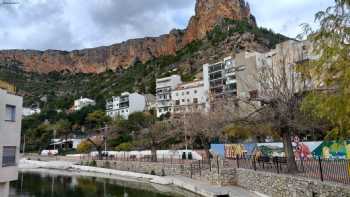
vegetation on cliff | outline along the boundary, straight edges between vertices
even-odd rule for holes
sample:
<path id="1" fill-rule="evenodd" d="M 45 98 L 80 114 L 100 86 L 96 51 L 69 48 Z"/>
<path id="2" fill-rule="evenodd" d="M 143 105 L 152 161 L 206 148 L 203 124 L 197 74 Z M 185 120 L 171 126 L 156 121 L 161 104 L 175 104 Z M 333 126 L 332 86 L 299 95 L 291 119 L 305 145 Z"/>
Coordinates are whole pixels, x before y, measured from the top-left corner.
<path id="1" fill-rule="evenodd" d="M 61 120 L 68 120 L 74 129 L 70 130 L 72 134 L 78 134 L 82 132 L 77 128 L 89 127 L 86 119 L 89 113 L 98 110 L 104 110 L 106 100 L 125 91 L 155 94 L 155 85 L 156 78 L 164 77 L 174 74 L 181 74 L 183 81 L 189 81 L 194 79 L 201 70 L 204 63 L 216 61 L 228 55 L 245 49 L 265 51 L 274 46 L 278 42 L 288 39 L 281 35 L 265 29 L 249 25 L 246 21 L 223 20 L 216 26 L 212 32 L 208 33 L 205 39 L 192 42 L 182 49 L 178 51 L 173 55 L 159 57 L 144 63 L 137 61 L 126 69 L 113 71 L 111 70 L 98 74 L 94 74 L 72 73 L 68 71 L 54 72 L 43 74 L 22 71 L 22 66 L 19 62 L 13 61 L 0 62 L 0 80 L 7 81 L 15 85 L 19 94 L 24 95 L 24 105 L 28 107 L 32 105 L 39 105 L 42 109 L 42 113 L 31 117 L 25 118 L 23 124 L 23 133 L 27 135 L 27 141 L 32 145 L 31 149 L 34 150 L 47 146 L 53 132 L 46 124 L 43 124 L 46 120 L 52 124 Z M 96 100 L 97 106 L 93 108 L 87 108 L 80 112 L 67 115 L 65 111 L 71 107 L 74 100 L 81 96 L 91 98 Z M 122 135 L 121 137 L 108 143 L 114 147 L 132 140 L 129 135 Z"/>

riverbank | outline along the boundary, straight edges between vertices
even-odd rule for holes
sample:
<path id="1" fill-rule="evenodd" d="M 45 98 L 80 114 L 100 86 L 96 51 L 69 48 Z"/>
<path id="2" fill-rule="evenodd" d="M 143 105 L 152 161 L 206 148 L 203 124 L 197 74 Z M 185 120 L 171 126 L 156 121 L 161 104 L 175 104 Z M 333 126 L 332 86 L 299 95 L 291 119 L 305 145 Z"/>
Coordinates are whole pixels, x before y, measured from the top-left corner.
<path id="1" fill-rule="evenodd" d="M 180 176 L 169 176 L 163 177 L 145 174 L 123 171 L 101 168 L 86 166 L 77 165 L 73 162 L 57 161 L 47 162 L 30 160 L 22 159 L 19 164 L 20 171 L 44 171 L 48 173 L 68 173 L 65 175 L 72 175 L 87 176 L 104 178 L 115 179 L 122 179 L 132 181 L 138 181 L 147 183 L 151 184 L 155 184 L 155 186 L 173 186 L 192 192 L 201 196 L 210 197 L 218 196 L 253 197 L 262 196 L 255 193 L 242 189 L 242 188 L 230 186 L 231 187 L 222 187 L 210 185 L 210 184 L 205 182 L 193 180 L 192 179 Z"/>

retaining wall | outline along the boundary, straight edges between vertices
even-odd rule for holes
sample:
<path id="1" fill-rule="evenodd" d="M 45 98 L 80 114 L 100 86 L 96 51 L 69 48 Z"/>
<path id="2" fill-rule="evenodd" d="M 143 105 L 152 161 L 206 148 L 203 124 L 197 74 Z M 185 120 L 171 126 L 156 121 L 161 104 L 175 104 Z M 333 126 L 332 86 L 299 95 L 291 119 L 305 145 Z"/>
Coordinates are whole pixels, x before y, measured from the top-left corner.
<path id="1" fill-rule="evenodd" d="M 280 174 L 250 170 L 238 168 L 223 168 L 218 171 L 214 165 L 211 171 L 208 169 L 200 171 L 192 172 L 192 178 L 194 179 L 208 182 L 212 184 L 224 186 L 234 185 L 242 187 L 248 190 L 255 191 L 274 197 L 350 197 L 350 186 L 332 182 L 322 182 L 318 180 L 308 179 L 302 177 Z M 97 161 L 97 166 L 110 168 L 125 171 L 129 171 L 141 173 L 152 174 L 163 176 L 173 176 L 178 175 L 191 177 L 191 168 L 189 164 L 150 163 L 146 162 L 116 161 Z"/>
<path id="2" fill-rule="evenodd" d="M 236 169 L 236 173 L 235 181 L 237 185 L 252 191 L 257 191 L 273 197 L 350 197 L 350 186 L 331 182 L 322 182 L 318 180 L 307 179 L 305 178 L 287 175 L 264 172 L 242 169 Z"/>

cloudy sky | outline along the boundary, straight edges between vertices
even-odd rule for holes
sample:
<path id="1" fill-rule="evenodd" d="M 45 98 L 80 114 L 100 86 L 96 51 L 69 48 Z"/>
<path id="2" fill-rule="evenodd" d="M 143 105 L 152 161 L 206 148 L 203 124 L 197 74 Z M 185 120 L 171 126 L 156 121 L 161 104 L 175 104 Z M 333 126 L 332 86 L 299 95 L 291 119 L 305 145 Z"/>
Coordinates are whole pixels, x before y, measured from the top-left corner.
<path id="1" fill-rule="evenodd" d="M 21 4 L 13 5 L 0 5 L 0 49 L 37 49 L 41 50 L 52 49 L 71 50 L 104 45 L 108 45 L 126 40 L 132 38 L 148 36 L 157 36 L 168 32 L 173 28 L 185 28 L 190 17 L 194 14 L 195 0 L 10 0 L 19 2 Z M 251 6 L 252 12 L 256 16 L 259 26 L 270 28 L 277 32 L 282 33 L 291 37 L 295 37 L 301 31 L 299 25 L 304 22 L 313 23 L 314 13 L 331 5 L 335 0 L 248 0 Z"/>

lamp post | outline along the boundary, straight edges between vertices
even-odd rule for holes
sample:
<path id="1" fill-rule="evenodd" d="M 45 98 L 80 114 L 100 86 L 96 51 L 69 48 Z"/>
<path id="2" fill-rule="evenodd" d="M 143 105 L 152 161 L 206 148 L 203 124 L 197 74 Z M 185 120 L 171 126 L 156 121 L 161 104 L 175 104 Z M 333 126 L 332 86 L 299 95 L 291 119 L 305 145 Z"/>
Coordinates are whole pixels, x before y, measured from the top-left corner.
<path id="1" fill-rule="evenodd" d="M 54 150 L 56 150 L 56 144 L 55 140 L 56 136 L 56 129 L 54 129 L 53 132 L 53 138 Z"/>

